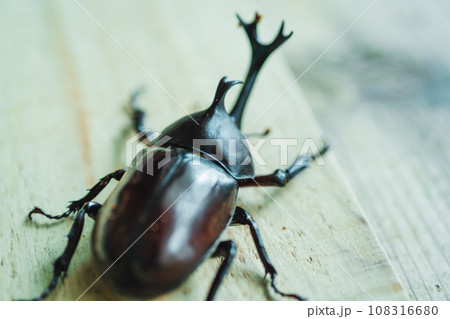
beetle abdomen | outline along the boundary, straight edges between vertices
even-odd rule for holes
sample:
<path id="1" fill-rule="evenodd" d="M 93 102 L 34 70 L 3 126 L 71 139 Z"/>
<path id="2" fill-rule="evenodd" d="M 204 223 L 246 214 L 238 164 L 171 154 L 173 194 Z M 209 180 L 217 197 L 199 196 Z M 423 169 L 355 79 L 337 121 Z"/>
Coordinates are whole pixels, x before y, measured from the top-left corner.
<path id="1" fill-rule="evenodd" d="M 94 233 L 94 251 L 99 269 L 102 272 L 111 266 L 102 278 L 117 293 L 137 298 L 147 298 L 173 288 L 187 277 L 209 253 L 230 220 L 235 207 L 237 192 L 237 181 L 214 163 L 181 149 L 153 149 L 149 148 L 140 153 L 115 190 L 105 203 L 97 221 Z M 158 169 L 158 164 L 165 162 L 163 166 Z"/>

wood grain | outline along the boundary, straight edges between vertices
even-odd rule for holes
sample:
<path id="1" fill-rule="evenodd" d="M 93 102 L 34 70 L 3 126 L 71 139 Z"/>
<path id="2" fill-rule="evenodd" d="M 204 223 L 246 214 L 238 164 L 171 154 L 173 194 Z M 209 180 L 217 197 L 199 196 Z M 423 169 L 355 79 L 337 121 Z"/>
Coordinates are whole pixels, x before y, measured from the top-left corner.
<path id="1" fill-rule="evenodd" d="M 218 80 L 225 74 L 231 79 L 242 79 L 245 75 L 249 53 L 247 41 L 234 16 L 236 10 L 249 20 L 257 6 L 253 3 L 232 2 L 225 4 L 197 1 L 187 3 L 98 1 L 94 3 L 80 2 L 97 21 L 126 51 L 122 50 L 76 3 L 69 1 L 17 1 L 1 7 L 5 19 L 0 19 L 1 40 L 5 45 L 1 60 L 1 96 L 2 176 L 1 193 L 3 214 L 0 229 L 1 242 L 0 299 L 24 298 L 38 295 L 46 286 L 51 275 L 53 261 L 62 251 L 66 242 L 65 237 L 71 225 L 70 221 L 50 222 L 38 217 L 33 224 L 26 220 L 26 214 L 35 204 L 53 213 L 62 212 L 67 201 L 81 197 L 92 182 L 113 170 L 125 166 L 125 143 L 130 134 L 128 116 L 123 110 L 129 93 L 140 85 L 149 88 L 142 102 L 148 113 L 147 123 L 152 129 L 160 130 L 179 117 L 210 105 Z M 407 299 L 403 287 L 367 223 L 363 213 L 334 155 L 331 151 L 326 158 L 326 166 L 314 166 L 285 188 L 251 189 L 241 191 L 239 202 L 253 214 L 260 227 L 268 251 L 279 272 L 278 284 L 285 290 L 300 293 L 310 299 L 389 300 Z M 323 135 L 299 89 L 294 87 L 251 128 L 250 123 L 291 84 L 294 78 L 281 53 L 271 58 L 258 82 L 245 117 L 244 130 L 255 132 L 271 127 L 271 138 L 322 139 Z M 239 247 L 237 257 L 217 297 L 222 300 L 256 300 L 279 299 L 270 289 L 247 228 L 236 227 L 227 231 L 226 237 L 234 239 Z M 89 220 L 63 286 L 59 285 L 49 299 L 74 300 L 83 294 L 82 300 L 102 300 L 111 298 L 99 283 L 83 293 L 97 278 L 91 262 L 90 237 L 93 221 Z M 218 266 L 219 260 L 207 260 L 179 289 L 158 298 L 164 300 L 203 300 Z M 269 164 L 258 168 L 259 173 L 269 173 L 279 166 L 279 149 L 266 143 L 261 153 Z M 282 17 L 276 16 L 261 24 L 264 40 L 274 34 Z M 181 104 L 176 103 L 149 78 L 148 73 Z M 295 160 L 299 147 L 289 149 L 289 161 Z M 114 185 L 96 199 L 101 202 Z M 233 101 L 236 93 L 232 92 L 227 101 Z"/>
<path id="2" fill-rule="evenodd" d="M 320 123 L 331 142 L 350 182 L 367 215 L 368 219 L 412 299 L 421 300 L 450 300 L 450 209 L 449 196 L 450 190 L 448 129 L 450 121 L 450 97 L 448 89 L 450 82 L 450 61 L 448 57 L 449 30 L 450 24 L 446 15 L 450 5 L 445 1 L 380 1 L 313 66 L 299 81 Z M 287 59 L 295 74 L 300 74 L 373 2 L 368 0 L 356 4 L 352 1 L 341 1 L 337 4 L 324 1 L 289 2 L 282 8 L 273 7 L 271 12 L 287 12 L 286 18 L 295 29 L 316 31 L 297 33 L 285 50 Z"/>

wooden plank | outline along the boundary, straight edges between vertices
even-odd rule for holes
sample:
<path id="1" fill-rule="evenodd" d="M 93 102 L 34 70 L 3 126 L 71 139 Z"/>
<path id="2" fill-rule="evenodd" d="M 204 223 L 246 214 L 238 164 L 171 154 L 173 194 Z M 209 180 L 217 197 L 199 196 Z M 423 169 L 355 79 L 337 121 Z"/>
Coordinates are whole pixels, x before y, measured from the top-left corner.
<path id="1" fill-rule="evenodd" d="M 63 251 L 70 222 L 50 222 L 36 218 L 38 226 L 25 220 L 25 214 L 35 204 L 51 212 L 61 212 L 66 201 L 82 196 L 86 188 L 103 175 L 124 165 L 124 148 L 129 120 L 122 109 L 130 91 L 143 84 L 150 89 L 142 101 L 148 112 L 147 124 L 158 131 L 180 116 L 206 107 L 211 102 L 218 79 L 226 74 L 231 79 L 242 79 L 246 71 L 249 48 L 242 30 L 236 27 L 235 10 L 250 18 L 256 5 L 234 2 L 220 5 L 198 1 L 181 3 L 135 1 L 131 4 L 118 1 L 86 3 L 86 8 L 128 53 L 124 53 L 74 2 L 48 1 L 44 2 L 18 1 L 2 7 L 5 18 L 0 21 L 2 42 L 7 44 L 1 63 L 2 74 L 1 137 L 9 136 L 1 145 L 3 155 L 1 165 L 4 181 L 1 187 L 5 217 L 0 226 L 2 262 L 0 299 L 23 298 L 39 294 L 50 279 L 53 260 Z M 242 191 L 238 201 L 251 212 L 259 224 L 268 251 L 279 272 L 278 285 L 288 291 L 298 292 L 313 300 L 336 299 L 407 299 L 403 288 L 367 222 L 332 152 L 326 156 L 326 166 L 314 166 L 284 189 L 247 189 Z M 299 89 L 293 88 L 252 127 L 250 123 L 291 84 L 294 77 L 279 53 L 271 59 L 258 82 L 245 117 L 244 130 L 259 131 L 270 126 L 272 138 L 322 139 L 323 135 Z M 253 300 L 279 299 L 269 288 L 248 231 L 244 228 L 231 228 L 225 236 L 236 241 L 239 250 L 236 261 L 218 294 L 218 300 L 248 299 Z M 89 238 L 93 222 L 89 219 L 64 285 L 60 285 L 49 299 L 75 300 L 97 279 L 92 264 Z M 219 260 L 208 260 L 178 289 L 158 299 L 203 299 L 219 264 Z M 266 143 L 261 153 L 269 164 L 258 168 L 258 172 L 267 174 L 279 166 L 278 149 Z M 83 300 L 110 299 L 100 284 L 96 284 L 83 295 Z M 173 102 L 129 56 L 141 64 L 183 107 Z M 278 26 L 280 16 L 275 24 L 263 24 L 263 39 Z M 289 159 L 294 160 L 300 147 L 290 148 Z M 97 200 L 103 201 L 111 186 Z"/>
<path id="2" fill-rule="evenodd" d="M 447 1 L 396 1 L 392 2 L 380 1 L 299 81 L 325 132 L 330 138 L 340 162 L 377 235 L 412 299 L 423 300 L 450 300 L 450 236 L 449 173 L 448 166 L 449 158 L 448 124 L 450 120 L 448 87 L 450 80 L 450 60 L 448 56 L 449 22 L 444 13 L 449 6 Z M 296 30 L 318 30 L 318 32 L 302 32 L 286 47 L 287 59 L 296 74 L 301 74 L 347 27 L 372 1 L 355 2 L 344 0 L 338 4 L 325 1 L 290 2 L 278 10 L 274 6 L 272 13 L 288 12 L 287 18 Z"/>

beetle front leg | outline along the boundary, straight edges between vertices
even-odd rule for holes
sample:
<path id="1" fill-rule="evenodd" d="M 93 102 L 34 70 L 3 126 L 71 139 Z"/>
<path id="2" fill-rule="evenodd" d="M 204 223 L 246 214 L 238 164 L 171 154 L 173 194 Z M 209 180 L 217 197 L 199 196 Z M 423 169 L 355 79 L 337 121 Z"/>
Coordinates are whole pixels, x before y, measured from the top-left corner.
<path id="1" fill-rule="evenodd" d="M 218 246 L 216 250 L 213 255 L 213 257 L 223 257 L 225 258 L 222 263 L 219 269 L 211 287 L 207 297 L 207 301 L 210 301 L 214 299 L 214 297 L 228 270 L 236 253 L 236 244 L 232 241 L 222 241 Z"/>
<path id="2" fill-rule="evenodd" d="M 275 283 L 275 278 L 277 273 L 268 255 L 263 243 L 258 227 L 256 223 L 248 212 L 244 209 L 240 207 L 236 207 L 232 222 L 232 225 L 245 225 L 249 226 L 253 240 L 257 249 L 258 254 L 264 267 L 266 274 L 269 274 L 271 277 L 271 285 L 275 291 L 277 293 L 284 297 L 289 297 L 294 298 L 300 301 L 304 301 L 305 299 L 296 294 L 289 294 L 281 292 L 277 287 Z"/>
<path id="3" fill-rule="evenodd" d="M 318 154 L 311 155 L 303 155 L 298 158 L 289 168 L 285 170 L 277 169 L 274 173 L 267 175 L 263 175 L 252 178 L 248 178 L 239 180 L 238 181 L 240 187 L 271 186 L 275 186 L 282 187 L 284 186 L 301 172 L 309 166 L 309 164 L 319 156 L 321 156 L 325 154 L 329 148 L 329 144 L 325 144 L 325 146 L 320 150 Z"/>
<path id="4" fill-rule="evenodd" d="M 84 204 L 94 199 L 108 184 L 112 179 L 119 181 L 123 176 L 127 169 L 121 169 L 109 174 L 104 177 L 96 184 L 90 189 L 87 195 L 80 199 L 75 201 L 71 201 L 67 211 L 65 213 L 58 215 L 52 215 L 48 214 L 41 209 L 36 206 L 28 215 L 30 221 L 33 214 L 40 214 L 45 216 L 50 219 L 59 219 L 68 217 L 70 214 L 79 210 L 83 207 Z"/>
<path id="5" fill-rule="evenodd" d="M 92 202 L 87 202 L 77 214 L 75 218 L 71 229 L 68 235 L 68 242 L 66 247 L 62 255 L 55 260 L 54 265 L 53 276 L 48 287 L 44 291 L 41 295 L 31 300 L 38 301 L 42 300 L 48 296 L 55 288 L 57 284 L 59 278 L 63 279 L 66 275 L 68 268 L 75 251 L 80 239 L 84 224 L 85 214 L 89 214 L 87 215 L 95 220 L 101 207 L 100 203 Z"/>

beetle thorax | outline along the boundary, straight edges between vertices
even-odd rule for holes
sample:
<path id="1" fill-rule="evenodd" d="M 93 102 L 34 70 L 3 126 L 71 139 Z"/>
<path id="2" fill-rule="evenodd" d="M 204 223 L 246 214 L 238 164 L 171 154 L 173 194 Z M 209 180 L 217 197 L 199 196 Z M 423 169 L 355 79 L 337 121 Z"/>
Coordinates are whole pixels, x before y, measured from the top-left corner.
<path id="1" fill-rule="evenodd" d="M 241 132 L 225 109 L 224 104 L 224 100 L 225 94 L 231 86 L 240 82 L 227 82 L 223 78 L 219 84 L 212 106 L 207 109 L 182 118 L 171 125 L 164 130 L 158 139 L 161 140 L 163 136 L 170 139 L 163 145 L 180 147 L 191 150 L 206 158 L 216 162 L 226 169 L 232 176 L 239 179 L 244 178 L 249 178 L 254 176 L 254 168 L 252 159 L 245 136 Z"/>

